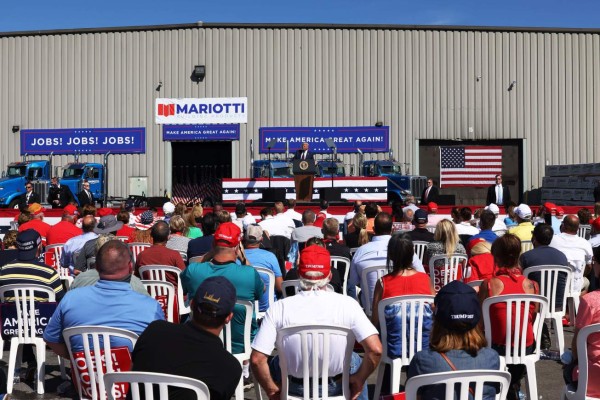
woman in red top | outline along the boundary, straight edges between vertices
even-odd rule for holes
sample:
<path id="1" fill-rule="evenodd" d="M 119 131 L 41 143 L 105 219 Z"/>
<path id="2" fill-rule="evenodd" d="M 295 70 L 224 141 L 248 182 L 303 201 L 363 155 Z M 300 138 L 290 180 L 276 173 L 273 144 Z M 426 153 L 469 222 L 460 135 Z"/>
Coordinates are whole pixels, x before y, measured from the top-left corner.
<path id="1" fill-rule="evenodd" d="M 494 259 L 491 253 L 491 243 L 490 243 L 482 239 L 471 247 L 471 256 L 468 261 L 467 266 L 467 270 L 470 270 L 470 276 L 464 278 L 464 282 L 467 283 L 479 280 L 491 279 L 494 275 L 495 267 Z"/>
<path id="2" fill-rule="evenodd" d="M 481 302 L 488 297 L 511 294 L 539 294 L 537 283 L 522 276 L 522 270 L 519 264 L 519 258 L 521 251 L 521 240 L 513 234 L 506 234 L 494 241 L 491 251 L 496 265 L 496 276 L 483 282 L 479 290 Z M 492 348 L 502 355 L 506 353 L 506 318 L 507 312 L 505 304 L 495 304 L 490 309 L 490 318 L 492 326 Z M 525 371 L 525 366 L 510 364 L 507 369 L 511 374 L 511 389 L 506 399 L 517 398 L 518 388 Z M 533 333 L 533 323 L 535 316 L 536 310 L 534 306 L 529 310 L 526 339 L 527 353 L 531 354 L 535 349 L 535 341 Z M 512 312 L 513 318 L 516 312 Z"/>
<path id="3" fill-rule="evenodd" d="M 375 286 L 372 308 L 372 322 L 377 327 L 379 326 L 378 309 L 379 302 L 383 299 L 397 296 L 422 294 L 427 295 L 436 295 L 432 286 L 428 275 L 422 272 L 418 272 L 412 268 L 412 262 L 414 253 L 414 249 L 412 241 L 408 235 L 403 235 L 393 235 L 388 243 L 387 264 L 389 273 L 378 280 Z"/>

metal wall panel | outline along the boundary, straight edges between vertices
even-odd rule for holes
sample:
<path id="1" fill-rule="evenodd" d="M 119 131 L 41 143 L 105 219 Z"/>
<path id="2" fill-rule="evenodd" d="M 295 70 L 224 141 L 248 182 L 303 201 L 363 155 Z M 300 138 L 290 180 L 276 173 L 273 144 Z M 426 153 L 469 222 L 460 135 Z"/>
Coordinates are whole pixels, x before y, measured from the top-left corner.
<path id="1" fill-rule="evenodd" d="M 145 155 L 110 156 L 110 194 L 126 196 L 129 176 L 149 176 L 149 195 L 159 195 L 171 189 L 171 144 L 162 142 L 160 127 L 154 124 L 153 107 L 156 97 L 249 97 L 249 123 L 241 128 L 241 142 L 233 144 L 233 177 L 248 176 L 250 155 L 247 143 L 251 137 L 258 143 L 258 129 L 262 126 L 333 126 L 372 125 L 379 121 L 391 126 L 391 142 L 395 157 L 403 162 L 414 162 L 416 140 L 453 140 L 528 139 L 524 168 L 532 187 L 540 186 L 546 164 L 595 162 L 599 150 L 600 118 L 596 116 L 600 103 L 600 41 L 598 32 L 526 31 L 389 27 L 338 27 L 314 26 L 243 27 L 235 26 L 42 33 L 0 37 L 0 165 L 18 159 L 19 135 L 10 131 L 12 125 L 30 128 L 146 126 L 147 150 Z M 206 80 L 197 85 L 188 78 L 195 63 L 207 65 Z M 67 163 L 73 157 L 61 156 L 54 161 L 58 166 Z M 343 155 L 344 163 L 357 163 L 356 155 Z M 82 160 L 102 161 L 100 156 L 81 156 Z M 511 92 L 507 90 L 512 81 L 518 82 Z M 154 90 L 162 82 L 161 91 Z M 373 154 L 369 158 L 385 156 Z"/>

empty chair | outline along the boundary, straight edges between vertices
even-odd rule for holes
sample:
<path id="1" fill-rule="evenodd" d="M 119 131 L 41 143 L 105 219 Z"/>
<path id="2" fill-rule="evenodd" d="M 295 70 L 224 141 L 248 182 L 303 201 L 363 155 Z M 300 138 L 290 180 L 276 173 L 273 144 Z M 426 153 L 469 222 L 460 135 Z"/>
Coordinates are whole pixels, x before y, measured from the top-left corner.
<path id="1" fill-rule="evenodd" d="M 319 325 L 298 325 L 300 326 L 287 327 L 278 331 L 276 344 L 279 351 L 279 362 L 282 377 L 281 400 L 292 399 L 318 399 L 322 398 L 337 399 L 350 399 L 349 377 L 350 365 L 355 338 L 351 330 L 335 326 Z M 342 396 L 322 396 L 319 392 L 319 386 L 327 388 L 329 383 L 328 378 L 333 375 L 330 363 L 331 358 L 330 353 L 332 349 L 331 342 L 334 337 L 340 338 L 346 342 L 343 360 L 342 374 Z M 294 372 L 302 375 L 303 397 L 289 395 L 289 377 Z M 285 346 L 291 344 L 293 340 L 299 348 L 298 354 L 302 356 L 297 360 L 287 360 Z M 336 376 L 340 371 L 335 371 Z"/>
<path id="2" fill-rule="evenodd" d="M 63 335 L 70 357 L 76 386 L 81 399 L 103 400 L 108 397 L 103 378 L 105 373 L 127 371 L 131 368 L 131 361 L 129 348 L 133 348 L 139 335 L 127 330 L 102 326 L 81 326 L 64 329 Z M 114 346 L 112 341 L 120 340 L 120 344 L 125 345 Z M 72 341 L 77 343 L 75 350 Z M 81 346 L 82 350 L 77 348 Z"/>
<path id="3" fill-rule="evenodd" d="M 493 346 L 492 333 L 499 332 L 499 327 L 506 327 L 504 332 L 499 333 L 506 336 L 503 345 L 506 350 L 505 354 L 499 354 L 503 360 L 505 365 L 524 364 L 526 368 L 526 374 L 528 398 L 537 400 L 537 384 L 535 364 L 540 359 L 541 332 L 542 328 L 541 321 L 547 312 L 548 302 L 544 296 L 529 294 L 509 294 L 495 296 L 485 299 L 482 306 L 485 335 L 489 347 Z M 491 307 L 500 303 L 506 310 L 506 316 L 504 321 L 492 321 Z M 531 329 L 535 348 L 532 353 L 528 354 L 527 347 L 528 330 Z M 530 315 L 537 307 L 537 314 L 534 320 L 530 322 Z"/>
<path id="4" fill-rule="evenodd" d="M 370 317 L 372 313 L 372 305 L 374 289 L 376 281 L 383 276 L 388 273 L 387 266 L 372 266 L 364 268 L 361 272 L 361 294 L 363 302 L 362 306 L 365 311 L 366 315 Z"/>
<path id="5" fill-rule="evenodd" d="M 510 375 L 508 372 L 493 370 L 465 370 L 459 371 L 442 372 L 415 376 L 407 380 L 405 388 L 406 400 L 416 400 L 418 390 L 426 386 L 433 385 L 444 385 L 443 390 L 445 394 L 442 398 L 449 400 L 459 399 L 464 400 L 470 399 L 470 395 L 475 399 L 482 399 L 484 386 L 485 383 L 493 384 L 496 383 L 500 385 L 499 399 L 506 399 L 510 383 Z"/>
<path id="6" fill-rule="evenodd" d="M 351 261 L 347 258 L 338 256 L 331 256 L 331 266 L 337 270 L 340 274 L 340 276 L 343 280 L 343 287 L 342 292 L 345 296 L 347 293 L 347 284 Z M 342 274 L 343 271 L 343 276 Z"/>
<path id="7" fill-rule="evenodd" d="M 427 334 L 427 343 L 432 321 L 432 313 L 431 304 L 433 304 L 434 296 L 418 295 L 408 295 L 388 298 L 380 301 L 378 305 L 378 312 L 383 352 L 378 370 L 377 381 L 374 395 L 374 399 L 379 399 L 384 376 L 385 364 L 390 365 L 390 388 L 392 394 L 400 390 L 400 381 L 401 369 L 408 366 L 415 353 L 423 349 L 423 329 L 424 323 L 428 325 Z M 388 319 L 392 327 L 396 318 L 400 318 L 400 332 L 388 332 Z M 393 346 L 390 345 L 390 340 L 393 340 Z"/>
<path id="8" fill-rule="evenodd" d="M 264 283 L 265 279 L 265 275 L 268 282 L 265 283 L 266 292 L 262 295 L 266 297 L 267 301 L 266 308 L 261 311 L 259 305 L 260 307 L 260 300 L 256 300 L 255 308 L 256 312 L 256 319 L 262 319 L 268 309 L 274 301 L 275 295 L 275 275 L 273 271 L 267 268 L 261 267 L 254 267 L 260 275 Z"/>
<path id="9" fill-rule="evenodd" d="M 548 311 L 544 319 L 550 319 L 554 325 L 554 331 L 558 341 L 559 352 L 561 356 L 564 352 L 564 336 L 562 324 L 562 320 L 565 315 L 566 309 L 566 300 L 568 292 L 568 288 L 570 288 L 572 271 L 570 267 L 555 265 L 545 265 L 541 266 L 529 267 L 524 270 L 524 274 L 528 279 L 532 279 L 538 282 L 540 289 L 540 295 L 544 296 L 548 301 Z M 565 279 L 558 280 L 561 275 Z"/>
<path id="10" fill-rule="evenodd" d="M 134 265 L 135 265 L 138 254 L 140 253 L 147 248 L 151 247 L 153 245 L 149 243 L 134 242 L 136 243 L 128 243 L 128 246 L 132 256 L 132 260 Z"/>
<path id="11" fill-rule="evenodd" d="M 126 384 L 130 387 L 128 390 L 133 400 L 149 399 L 164 400 L 169 400 L 169 387 L 173 387 L 191 390 L 195 392 L 197 400 L 210 400 L 210 396 L 208 388 L 203 382 L 191 378 L 174 375 L 150 372 L 113 372 L 104 374 L 104 384 L 107 390 L 108 400 L 115 400 L 123 398 L 127 392 L 124 385 L 118 384 Z M 144 392 L 145 396 L 141 398 L 140 384 L 143 384 Z M 155 390 L 159 393 L 158 398 L 154 396 Z M 114 395 L 119 393 L 119 397 Z"/>
<path id="12" fill-rule="evenodd" d="M 441 255 L 432 257 L 429 261 L 429 268 L 430 278 L 436 292 L 440 290 L 445 285 L 454 280 L 462 280 L 463 274 L 463 270 L 467 264 L 467 257 L 463 254 L 453 254 L 449 256 Z"/>
<path id="13" fill-rule="evenodd" d="M 181 271 L 179 268 L 171 266 L 159 265 L 146 265 L 139 268 L 139 274 L 141 279 L 150 280 L 157 280 L 165 282 L 168 282 L 167 278 L 167 274 L 173 274 L 176 276 L 177 284 L 177 301 L 179 313 L 181 315 L 185 315 L 190 313 L 190 308 L 185 303 L 184 295 L 180 277 Z"/>
<path id="14" fill-rule="evenodd" d="M 0 299 L 3 303 L 9 301 L 15 303 L 17 318 L 17 334 L 10 339 L 10 347 L 7 382 L 7 392 L 12 394 L 15 367 L 21 365 L 22 345 L 35 345 L 37 365 L 37 378 L 36 385 L 38 394 L 44 394 L 45 363 L 46 351 L 46 345 L 43 338 L 39 337 L 37 332 L 43 329 L 36 317 L 36 293 L 38 298 L 46 298 L 48 302 L 55 302 L 55 293 L 51 288 L 42 285 L 22 284 L 11 284 L 0 287 Z"/>
<path id="15" fill-rule="evenodd" d="M 413 241 L 414 249 L 415 254 L 417 255 L 421 262 L 422 264 L 424 260 L 424 256 L 427 248 L 428 242 L 420 241 Z"/>
<path id="16" fill-rule="evenodd" d="M 578 331 L 576 343 L 577 351 L 577 357 L 579 369 L 578 383 L 576 390 L 573 384 L 566 385 L 563 392 L 562 399 L 575 400 L 583 400 L 592 399 L 592 397 L 587 397 L 588 385 L 590 378 L 595 379 L 599 378 L 596 376 L 590 376 L 588 354 L 588 340 L 591 334 L 596 334 L 600 333 L 600 323 L 596 323 L 585 327 Z"/>
<path id="17" fill-rule="evenodd" d="M 158 301 L 162 308 L 168 322 L 179 323 L 179 313 L 174 286 L 168 282 L 153 280 L 141 280 L 142 283 L 150 295 L 152 297 Z"/>

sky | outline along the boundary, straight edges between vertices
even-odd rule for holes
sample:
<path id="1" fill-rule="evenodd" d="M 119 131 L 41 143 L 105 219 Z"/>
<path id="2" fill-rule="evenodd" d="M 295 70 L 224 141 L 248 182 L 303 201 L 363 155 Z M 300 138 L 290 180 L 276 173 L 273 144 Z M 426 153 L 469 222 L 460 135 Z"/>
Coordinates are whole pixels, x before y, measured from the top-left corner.
<path id="1" fill-rule="evenodd" d="M 27 0 L 23 1 L 5 0 L 0 9 L 0 32 L 86 28 L 193 23 L 200 21 L 218 23 L 318 23 L 347 24 L 439 25 L 584 28 L 600 28 L 600 0 L 388 0 L 264 0 L 223 0 L 217 1 L 193 0 L 102 0 L 98 1 L 66 0 Z"/>

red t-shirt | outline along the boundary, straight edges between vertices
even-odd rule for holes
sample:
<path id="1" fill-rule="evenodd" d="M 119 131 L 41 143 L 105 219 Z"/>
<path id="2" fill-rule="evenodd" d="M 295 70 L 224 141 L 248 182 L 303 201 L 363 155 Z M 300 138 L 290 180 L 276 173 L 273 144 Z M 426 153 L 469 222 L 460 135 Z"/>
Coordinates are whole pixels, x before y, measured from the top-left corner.
<path id="1" fill-rule="evenodd" d="M 394 276 L 390 275 L 386 275 L 381 278 L 381 283 L 383 288 L 382 299 L 398 296 L 407 295 L 416 295 L 420 294 L 427 295 L 431 295 L 431 288 L 430 279 L 428 275 L 422 272 L 418 272 L 410 276 L 400 275 Z"/>
<path id="2" fill-rule="evenodd" d="M 139 267 L 147 265 L 158 265 L 173 266 L 179 268 L 182 272 L 185 268 L 185 264 L 179 252 L 165 247 L 161 245 L 153 245 L 139 253 L 136 258 L 135 275 L 143 279 L 150 279 L 146 277 L 140 277 L 139 272 Z M 178 285 L 178 281 L 177 277 L 169 273 L 166 277 L 168 282 L 172 283 L 177 291 Z"/>
<path id="3" fill-rule="evenodd" d="M 474 281 L 479 280 L 491 279 L 494 275 L 495 264 L 494 263 L 494 259 L 491 253 L 482 253 L 484 254 L 473 255 L 469 260 L 467 266 L 471 268 L 471 273 L 470 277 L 464 279 L 465 284 L 466 283 Z"/>
<path id="4" fill-rule="evenodd" d="M 80 235 L 83 233 L 81 229 L 77 228 L 73 223 L 66 221 L 61 221 L 54 225 L 49 228 L 47 233 L 46 240 L 47 245 L 60 244 L 66 243 L 70 238 Z"/>
<path id="5" fill-rule="evenodd" d="M 496 345 L 506 345 L 506 326 L 507 312 L 505 303 L 498 303 L 490 306 L 490 319 L 492 323 L 492 343 Z M 523 287 L 524 276 L 517 276 L 516 281 L 505 275 L 500 275 L 495 277 L 500 279 L 505 287 L 499 295 L 515 294 L 525 294 Z M 531 304 L 527 319 L 526 346 L 530 346 L 534 343 L 533 326 L 533 320 L 535 308 L 535 304 Z M 512 316 L 513 319 L 512 323 L 513 327 L 515 326 L 516 309 L 512 309 Z"/>
<path id="6" fill-rule="evenodd" d="M 41 220 L 37 219 L 33 219 L 29 221 L 20 226 L 19 227 L 18 231 L 21 232 L 28 229 L 33 229 L 39 233 L 43 238 L 47 237 L 48 230 L 49 230 L 51 226 Z"/>
<path id="7" fill-rule="evenodd" d="M 120 229 L 116 232 L 116 236 L 123 236 L 128 237 L 128 243 L 130 240 L 131 236 L 135 230 L 136 229 L 127 225 L 123 225 L 121 229 Z"/>

